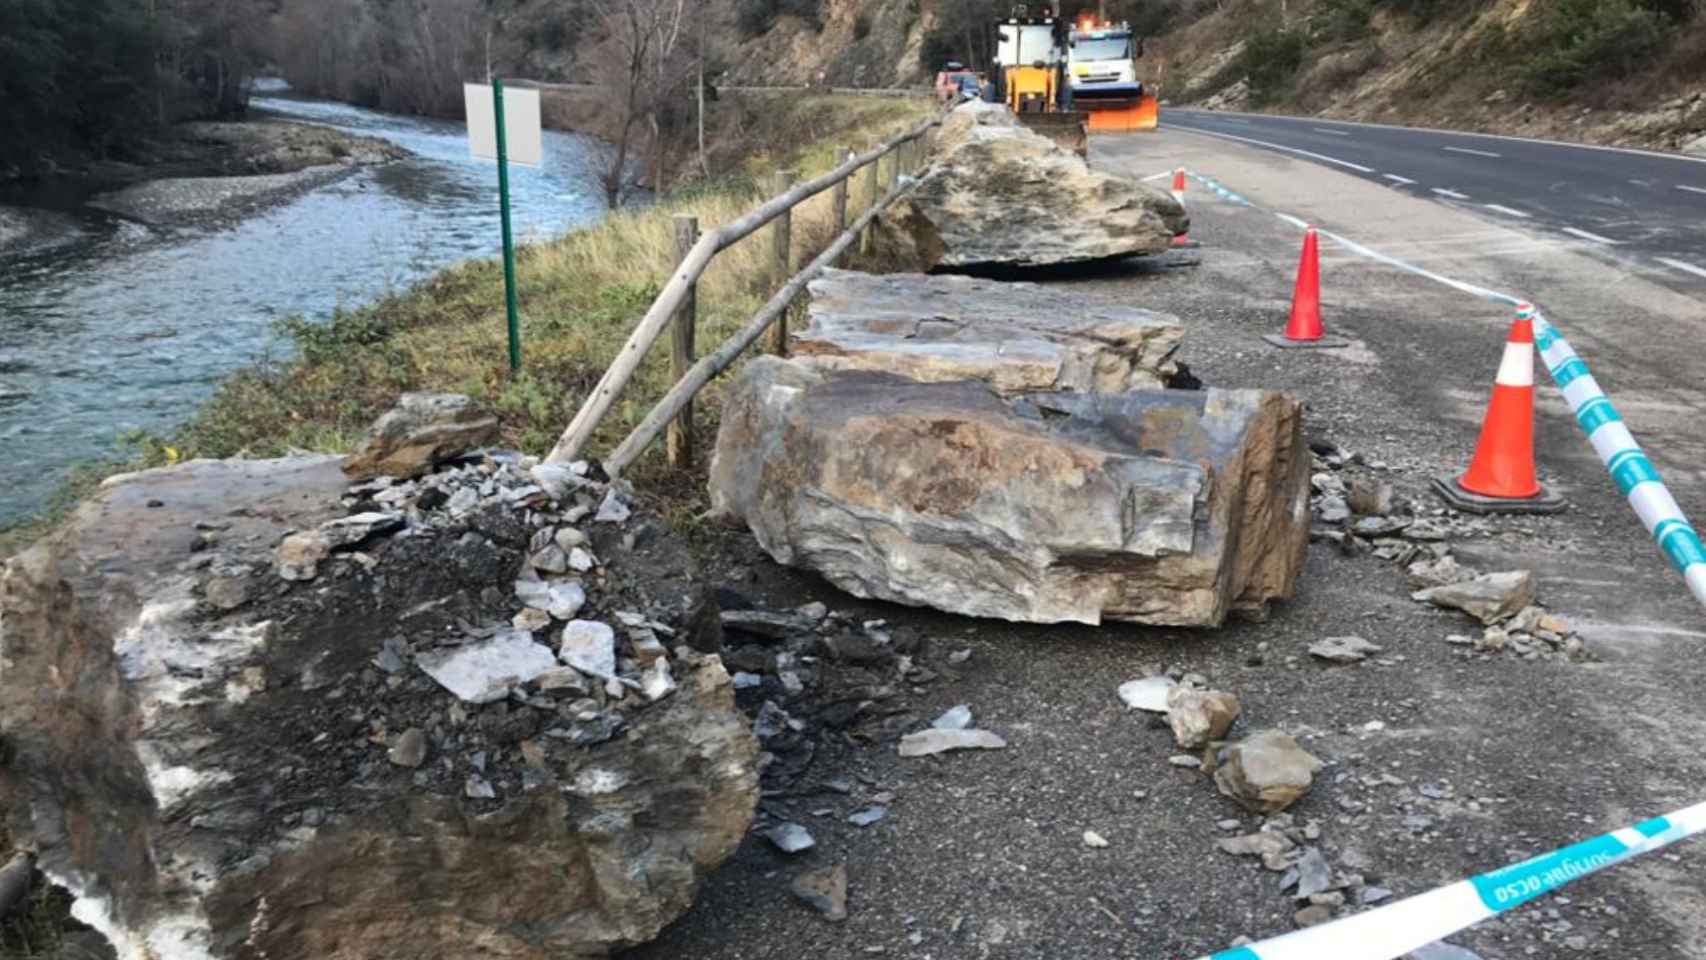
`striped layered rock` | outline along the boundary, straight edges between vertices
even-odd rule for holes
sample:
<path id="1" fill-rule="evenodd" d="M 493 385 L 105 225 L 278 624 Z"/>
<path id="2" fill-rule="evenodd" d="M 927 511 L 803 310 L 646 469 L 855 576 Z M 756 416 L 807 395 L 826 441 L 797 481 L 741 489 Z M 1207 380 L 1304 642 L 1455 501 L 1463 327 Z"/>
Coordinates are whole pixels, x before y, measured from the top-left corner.
<path id="1" fill-rule="evenodd" d="M 348 512 L 347 481 L 335 456 L 262 461 L 200 461 L 112 480 L 56 533 L 10 561 L 0 576 L 0 724 L 7 756 L 0 775 L 6 833 L 38 854 L 38 868 L 77 897 L 71 913 L 105 935 L 121 960 L 443 957 L 537 960 L 608 955 L 651 938 L 689 907 L 705 874 L 732 854 L 748 830 L 758 797 L 757 746 L 720 661 L 681 648 L 651 663 L 643 690 L 607 700 L 602 680 L 554 663 L 556 636 L 511 629 L 507 586 L 525 561 L 540 510 L 498 502 L 455 518 L 411 508 L 409 527 L 325 560 L 312 584 L 283 580 L 272 570 L 271 549 L 288 529 L 312 529 Z M 461 652 L 485 656 L 482 684 L 502 685 L 493 701 L 447 674 L 446 659 Z M 249 581 L 249 599 L 234 605 L 213 600 L 219 578 Z"/>
<path id="2" fill-rule="evenodd" d="M 884 373 L 826 368 L 815 359 L 751 361 L 727 394 L 711 472 L 713 509 L 745 520 L 764 549 L 779 562 L 813 570 L 849 593 L 977 616 L 1036 622 L 1119 620 L 1172 625 L 1214 626 L 1235 611 L 1257 613 L 1292 590 L 1307 544 L 1309 453 L 1302 440 L 1300 404 L 1267 391 L 1139 391 L 1113 394 L 1045 393 L 1012 398 L 976 381 L 922 383 Z"/>
<path id="3" fill-rule="evenodd" d="M 894 265 L 921 271 L 986 266 L 1040 266 L 1100 261 L 1163 253 L 1190 224 L 1183 207 L 1167 193 L 1123 177 L 1093 170 L 1081 157 L 1023 126 L 1003 107 L 971 101 L 956 109 L 941 127 L 918 185 L 878 217 L 875 232 L 877 252 Z"/>
<path id="4" fill-rule="evenodd" d="M 822 366 L 888 371 L 921 381 L 980 380 L 1005 395 L 1044 391 L 1113 392 L 1162 387 L 1177 370 L 1173 357 L 1183 336 L 1183 326 L 1172 316 L 1028 283 L 1002 283 L 966 277 L 913 274 L 872 274 L 830 269 L 810 284 L 809 323 L 793 337 L 792 351 L 815 358 Z"/>

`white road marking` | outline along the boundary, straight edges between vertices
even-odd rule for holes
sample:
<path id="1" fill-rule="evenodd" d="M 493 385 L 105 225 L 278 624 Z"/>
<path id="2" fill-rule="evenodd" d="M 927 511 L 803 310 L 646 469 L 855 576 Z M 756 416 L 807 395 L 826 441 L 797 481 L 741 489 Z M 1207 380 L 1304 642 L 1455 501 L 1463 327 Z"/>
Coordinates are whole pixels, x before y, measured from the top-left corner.
<path id="1" fill-rule="evenodd" d="M 1531 215 L 1525 212 L 1511 208 L 1496 204 L 1484 204 L 1485 208 L 1500 213 L 1521 218 L 1530 218 Z"/>
<path id="2" fill-rule="evenodd" d="M 1373 168 L 1332 157 L 1275 143 L 1213 131 L 1195 128 L 1185 128 L 1191 132 L 1275 149 L 1330 163 L 1365 173 L 1375 173 Z"/>
<path id="3" fill-rule="evenodd" d="M 1701 194 L 1706 194 L 1706 189 L 1683 185 L 1677 185 L 1678 190 Z"/>
<path id="4" fill-rule="evenodd" d="M 1657 257 L 1658 261 L 1674 269 L 1692 274 L 1702 278 L 1706 278 L 1706 268 L 1669 258 Z"/>
<path id="5" fill-rule="evenodd" d="M 1402 185 L 1410 185 L 1416 183 L 1416 181 L 1405 177 L 1391 174 L 1383 174 L 1384 177 Z"/>
<path id="6" fill-rule="evenodd" d="M 1467 195 L 1451 190 L 1439 188 L 1432 188 L 1432 192 L 1444 196 L 1460 200 L 1467 200 L 1471 198 Z"/>
<path id="7" fill-rule="evenodd" d="M 1460 147 L 1445 146 L 1441 148 L 1446 151 L 1492 158 L 1502 158 L 1502 154 L 1492 152 Z"/>
<path id="8" fill-rule="evenodd" d="M 1315 132 L 1338 136 L 1351 136 L 1351 132 L 1324 128 L 1312 128 Z"/>
<path id="9" fill-rule="evenodd" d="M 1564 227 L 1563 231 L 1583 239 L 1607 245 L 1616 245 L 1620 242 L 1615 240 L 1573 227 Z"/>
<path id="10" fill-rule="evenodd" d="M 1706 156 L 1694 156 L 1633 148 L 1555 141 L 1537 138 L 1479 133 L 1428 127 L 1370 123 L 1346 120 L 1335 120 L 1343 125 L 1381 130 L 1403 130 L 1491 140 L 1642 156 L 1666 160 L 1706 164 Z M 1218 120 L 1249 123 L 1244 117 L 1251 117 L 1265 121 L 1284 121 L 1299 122 L 1303 119 L 1265 114 L 1242 114 L 1230 111 L 1205 111 L 1182 107 L 1173 109 L 1174 114 L 1187 118 L 1206 115 Z"/>
<path id="11" fill-rule="evenodd" d="M 1141 178 L 1141 182 L 1149 182 L 1170 177 L 1173 172 L 1171 171 L 1164 171 L 1162 172 Z"/>

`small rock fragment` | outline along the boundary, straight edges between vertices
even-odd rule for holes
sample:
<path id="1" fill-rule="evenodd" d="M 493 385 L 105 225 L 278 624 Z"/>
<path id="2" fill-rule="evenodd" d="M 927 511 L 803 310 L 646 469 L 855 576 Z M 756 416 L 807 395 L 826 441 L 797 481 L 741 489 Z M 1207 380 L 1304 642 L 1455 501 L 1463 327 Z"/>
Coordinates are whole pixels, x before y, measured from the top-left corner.
<path id="1" fill-rule="evenodd" d="M 873 825 L 886 817 L 887 807 L 880 805 L 871 805 L 855 812 L 848 817 L 848 822 L 854 825 L 862 827 Z"/>
<path id="2" fill-rule="evenodd" d="M 672 676 L 668 658 L 657 658 L 641 677 L 641 690 L 649 702 L 656 702 L 677 690 L 677 685 Z"/>
<path id="3" fill-rule="evenodd" d="M 331 546 L 327 538 L 317 530 L 290 534 L 280 542 L 275 554 L 275 569 L 281 578 L 292 581 L 304 581 L 313 579 L 318 574 L 318 564 L 331 554 Z"/>
<path id="4" fill-rule="evenodd" d="M 1001 749 L 1007 747 L 1007 742 L 995 734 L 987 731 L 966 729 L 950 730 L 932 728 L 902 736 L 899 746 L 899 756 L 904 757 L 917 757 L 964 749 Z"/>
<path id="5" fill-rule="evenodd" d="M 1200 770 L 1202 767 L 1202 760 L 1198 757 L 1187 754 L 1171 755 L 1167 761 L 1173 766 L 1186 769 L 1196 769 Z"/>
<path id="6" fill-rule="evenodd" d="M 806 828 L 795 822 L 782 822 L 767 829 L 761 834 L 778 849 L 787 854 L 799 853 L 816 847 L 815 840 Z"/>
<path id="7" fill-rule="evenodd" d="M 1332 917 L 1332 909 L 1323 905 L 1311 905 L 1300 910 L 1293 916 L 1297 927 L 1310 927 L 1329 921 Z"/>
<path id="8" fill-rule="evenodd" d="M 1168 712 L 1167 699 L 1168 693 L 1177 683 L 1165 675 L 1148 677 L 1123 683 L 1118 689 L 1119 698 L 1131 709 L 1137 709 L 1163 714 Z"/>
<path id="9" fill-rule="evenodd" d="M 947 710 L 932 722 L 932 728 L 946 730 L 964 730 L 972 728 L 973 718 L 969 705 L 961 704 Z"/>
<path id="10" fill-rule="evenodd" d="M 599 621 L 573 620 L 564 627 L 559 652 L 562 661 L 582 672 L 600 679 L 609 680 L 615 678 L 616 668 L 615 637 L 612 627 Z"/>
<path id="11" fill-rule="evenodd" d="M 1082 839 L 1085 846 L 1097 849 L 1105 848 L 1109 846 L 1109 841 L 1099 834 L 1093 831 L 1085 830 L 1082 835 Z"/>
<path id="12" fill-rule="evenodd" d="M 1180 747 L 1186 749 L 1200 749 L 1215 740 L 1223 739 L 1241 712 L 1241 706 L 1236 696 L 1227 692 L 1180 687 L 1175 687 L 1167 692 L 1166 702 L 1168 722 Z"/>
<path id="13" fill-rule="evenodd" d="M 597 511 L 594 518 L 597 522 L 621 523 L 627 520 L 631 513 L 630 508 L 615 489 L 609 489 L 606 494 Z"/>
<path id="14" fill-rule="evenodd" d="M 1515 614 L 1534 602 L 1533 579 L 1532 571 L 1518 570 L 1483 575 L 1469 581 L 1430 588 L 1412 594 L 1413 599 L 1432 603 L 1437 606 L 1462 610 L 1479 619 L 1484 625 L 1491 625 Z"/>
<path id="15" fill-rule="evenodd" d="M 847 879 L 846 868 L 842 863 L 801 874 L 792 882 L 791 891 L 794 896 L 818 911 L 829 921 L 838 922 L 846 920 Z"/>
<path id="16" fill-rule="evenodd" d="M 1331 868 L 1317 847 L 1309 847 L 1295 865 L 1299 873 L 1298 885 L 1295 896 L 1301 900 L 1326 891 L 1332 887 L 1332 877 Z"/>
<path id="17" fill-rule="evenodd" d="M 1358 514 L 1369 516 L 1385 516 L 1391 513 L 1393 508 L 1393 486 L 1389 483 L 1363 479 L 1353 479 L 1350 485 L 1347 499 L 1349 507 Z"/>
<path id="18" fill-rule="evenodd" d="M 424 732 L 416 727 L 410 727 L 401 734 L 393 744 L 388 753 L 388 761 L 400 767 L 417 768 L 424 762 L 427 752 L 427 742 Z"/>
<path id="19" fill-rule="evenodd" d="M 1369 654 L 1381 652 L 1383 648 L 1358 636 L 1344 636 L 1327 638 L 1310 645 L 1307 651 L 1313 656 L 1336 663 L 1347 664 L 1365 660 Z"/>
<path id="20" fill-rule="evenodd" d="M 1267 730 L 1253 734 L 1244 740 L 1230 745 L 1222 751 L 1214 776 L 1220 792 L 1236 801 L 1246 809 L 1258 813 L 1282 812 L 1311 788 L 1314 773 L 1322 767 L 1321 762 L 1303 750 L 1290 735 L 1276 730 Z"/>
<path id="21" fill-rule="evenodd" d="M 416 656 L 416 664 L 443 687 L 464 701 L 474 703 L 487 703 L 503 698 L 511 688 L 534 679 L 556 665 L 556 658 L 546 646 L 535 642 L 525 631 L 503 631 L 490 638 L 456 647 L 423 651 Z"/>
<path id="22" fill-rule="evenodd" d="M 1216 843 L 1218 849 L 1225 853 L 1236 856 L 1253 856 L 1262 857 L 1277 856 L 1293 850 L 1295 844 L 1282 832 L 1274 830 L 1235 837 L 1219 839 Z"/>
<path id="23" fill-rule="evenodd" d="M 491 783 L 484 778 L 476 774 L 470 774 L 465 781 L 464 792 L 465 796 L 471 799 L 493 799 L 497 796 Z"/>
<path id="24" fill-rule="evenodd" d="M 1471 951 L 1444 941 L 1438 941 L 1413 950 L 1407 955 L 1406 960 L 1482 960 L 1481 956 Z"/>

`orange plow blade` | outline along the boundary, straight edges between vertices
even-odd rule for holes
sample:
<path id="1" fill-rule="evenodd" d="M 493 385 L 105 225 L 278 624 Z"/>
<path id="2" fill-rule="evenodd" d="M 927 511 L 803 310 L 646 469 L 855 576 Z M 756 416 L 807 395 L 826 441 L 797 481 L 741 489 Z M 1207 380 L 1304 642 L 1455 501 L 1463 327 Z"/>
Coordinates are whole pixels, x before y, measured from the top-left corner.
<path id="1" fill-rule="evenodd" d="M 1091 103 L 1080 101 L 1080 109 L 1087 109 L 1089 130 L 1092 134 L 1101 133 L 1152 131 L 1158 127 L 1158 103 L 1155 97 L 1147 95 L 1128 105 L 1117 107 L 1099 107 Z"/>

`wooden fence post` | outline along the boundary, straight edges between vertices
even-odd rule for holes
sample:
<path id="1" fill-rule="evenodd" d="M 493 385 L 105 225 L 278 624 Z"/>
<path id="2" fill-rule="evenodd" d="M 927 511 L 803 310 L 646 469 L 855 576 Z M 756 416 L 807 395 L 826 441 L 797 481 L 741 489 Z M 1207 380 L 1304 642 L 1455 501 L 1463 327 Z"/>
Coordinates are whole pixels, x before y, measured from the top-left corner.
<path id="1" fill-rule="evenodd" d="M 848 193 L 848 180 L 844 179 L 836 184 L 832 189 L 833 225 L 836 236 L 845 229 L 847 221 Z M 835 166 L 840 167 L 848 161 L 852 154 L 850 148 L 842 147 L 835 151 Z"/>
<path id="2" fill-rule="evenodd" d="M 678 382 L 694 364 L 696 315 L 696 283 L 690 285 L 680 307 L 673 317 L 671 339 L 671 381 Z M 679 468 L 690 466 L 694 458 L 693 411 L 691 401 L 669 425 L 666 438 L 667 459 L 670 466 Z M 698 240 L 698 219 L 690 215 L 678 215 L 673 218 L 675 246 L 678 266 L 685 259 Z"/>
<path id="3" fill-rule="evenodd" d="M 776 273 L 775 287 L 779 288 L 787 283 L 792 274 L 791 261 L 791 210 L 783 212 L 773 223 L 772 233 L 774 269 Z M 769 352 L 777 356 L 786 355 L 787 333 L 786 313 L 771 328 L 768 347 Z M 783 171 L 776 175 L 774 189 L 777 194 L 786 193 L 792 186 L 796 177 L 790 172 Z"/>
<path id="4" fill-rule="evenodd" d="M 877 204 L 880 195 L 878 169 L 881 160 L 880 156 L 872 160 L 865 170 L 866 198 L 866 209 L 873 207 Z M 873 233 L 871 228 L 868 224 L 861 236 L 859 248 L 862 255 L 869 255 L 872 251 Z"/>

